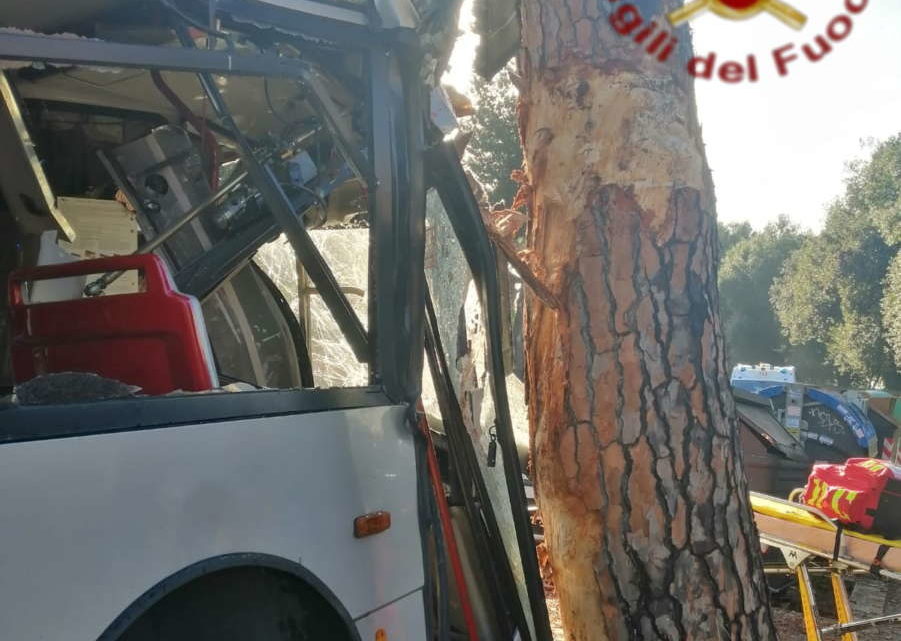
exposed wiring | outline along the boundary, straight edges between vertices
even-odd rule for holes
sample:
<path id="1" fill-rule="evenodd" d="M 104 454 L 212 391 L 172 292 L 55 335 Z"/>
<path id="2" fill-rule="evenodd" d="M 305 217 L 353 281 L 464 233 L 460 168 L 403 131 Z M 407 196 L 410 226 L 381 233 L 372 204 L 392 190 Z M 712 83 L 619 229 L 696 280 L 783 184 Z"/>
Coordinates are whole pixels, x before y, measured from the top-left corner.
<path id="1" fill-rule="evenodd" d="M 263 76 L 264 94 L 267 105 L 272 115 L 288 129 L 290 129 L 294 127 L 296 123 L 291 123 L 280 114 L 278 113 L 273 104 L 270 93 L 268 77 Z"/>
<path id="2" fill-rule="evenodd" d="M 327 204 L 323 197 L 315 190 L 304 185 L 293 183 L 281 183 L 282 186 L 291 189 L 296 189 L 307 193 L 313 197 L 322 213 L 320 219 L 314 223 L 308 223 L 307 228 L 317 228 L 326 222 L 328 214 Z"/>
<path id="3" fill-rule="evenodd" d="M 265 101 L 268 108 L 273 117 L 283 125 L 285 129 L 281 135 L 291 135 L 295 129 L 302 121 L 300 120 L 291 121 L 278 112 L 274 105 L 270 92 L 269 79 L 266 75 L 262 77 L 263 83 Z M 260 54 L 264 55 L 269 53 L 263 44 L 255 43 Z M 276 47 L 273 51 L 278 58 L 283 57 Z"/>
<path id="4" fill-rule="evenodd" d="M 327 212 L 327 204 L 323 197 L 315 190 L 304 185 L 298 185 L 294 185 L 294 187 L 310 194 L 317 202 L 317 203 L 323 211 L 323 212 Z"/>
<path id="5" fill-rule="evenodd" d="M 420 475 L 421 491 L 427 504 L 422 513 L 428 513 L 427 529 L 434 543 L 435 568 L 436 580 L 433 586 L 431 603 L 435 604 L 435 619 L 433 627 L 437 633 L 435 641 L 449 641 L 451 636 L 451 627 L 449 614 L 451 597 L 449 583 L 447 549 L 440 529 L 441 523 L 436 500 L 433 493 L 428 491 L 430 480 L 427 465 L 418 464 L 421 469 Z M 421 450 L 417 458 L 418 462 L 424 460 L 427 450 L 428 444 L 421 436 L 417 441 L 417 449 Z"/>
<path id="6" fill-rule="evenodd" d="M 441 474 L 430 431 L 421 400 L 417 404 L 417 416 L 419 432 L 425 437 L 427 447 L 426 458 L 431 483 L 438 509 L 439 518 L 448 557 L 457 588 L 457 594 L 467 633 L 470 641 L 480 641 L 474 612 L 470 598 L 455 533 L 453 528 L 452 519 L 444 489 Z"/>
<path id="7" fill-rule="evenodd" d="M 234 51 L 234 44 L 230 35 L 222 31 L 217 30 L 205 25 L 180 9 L 172 0 L 158 0 L 159 3 L 190 25 L 196 29 L 211 36 L 224 40 L 229 50 Z"/>
<path id="8" fill-rule="evenodd" d="M 213 191 L 217 189 L 219 180 L 218 175 L 219 171 L 218 164 L 218 144 L 215 137 L 209 129 L 207 119 L 196 115 L 181 99 L 165 81 L 158 70 L 151 70 L 152 81 L 161 94 L 166 98 L 181 117 L 192 125 L 201 137 L 201 142 L 207 153 L 208 175 L 210 186 Z M 203 103 L 205 110 L 206 102 Z"/>

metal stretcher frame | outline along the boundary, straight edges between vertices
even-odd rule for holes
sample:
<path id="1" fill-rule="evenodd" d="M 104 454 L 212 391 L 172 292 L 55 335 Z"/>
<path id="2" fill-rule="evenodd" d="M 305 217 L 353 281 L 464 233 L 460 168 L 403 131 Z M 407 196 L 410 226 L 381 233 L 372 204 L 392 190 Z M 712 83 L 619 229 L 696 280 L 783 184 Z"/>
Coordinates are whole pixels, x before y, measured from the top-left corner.
<path id="1" fill-rule="evenodd" d="M 856 570 L 868 571 L 888 579 L 901 580 L 901 541 L 846 530 L 815 508 L 752 492 L 751 501 L 761 543 L 781 550 L 789 570 L 793 572 L 798 582 L 807 641 L 821 641 L 826 638 L 840 637 L 842 641 L 857 641 L 856 631 L 901 623 L 901 613 L 855 621 L 844 580 L 845 575 Z M 824 565 L 830 577 L 838 624 L 826 627 L 821 627 L 815 596 L 810 579 L 812 562 Z"/>

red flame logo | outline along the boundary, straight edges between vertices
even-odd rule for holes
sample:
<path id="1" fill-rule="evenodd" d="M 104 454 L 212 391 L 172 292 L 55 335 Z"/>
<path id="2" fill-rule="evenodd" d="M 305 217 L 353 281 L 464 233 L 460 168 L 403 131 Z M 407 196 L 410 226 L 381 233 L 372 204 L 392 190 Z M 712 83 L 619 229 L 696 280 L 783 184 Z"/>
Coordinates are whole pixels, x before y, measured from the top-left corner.
<path id="1" fill-rule="evenodd" d="M 709 10 L 722 17 L 734 20 L 748 19 L 762 12 L 767 12 L 793 28 L 800 30 L 806 24 L 807 16 L 782 0 L 690 0 L 683 7 L 672 12 L 668 16 L 671 23 L 676 26 L 688 21 Z"/>

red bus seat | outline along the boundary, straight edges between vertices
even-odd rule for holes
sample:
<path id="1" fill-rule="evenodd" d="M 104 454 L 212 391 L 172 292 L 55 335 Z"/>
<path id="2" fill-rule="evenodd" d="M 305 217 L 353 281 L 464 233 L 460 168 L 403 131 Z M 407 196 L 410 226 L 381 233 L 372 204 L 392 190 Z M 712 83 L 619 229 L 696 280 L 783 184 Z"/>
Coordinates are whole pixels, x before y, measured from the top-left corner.
<path id="1" fill-rule="evenodd" d="M 145 394 L 158 395 L 176 390 L 201 391 L 218 387 L 218 381 L 200 307 L 196 298 L 178 292 L 163 261 L 152 253 L 96 259 L 19 270 L 10 274 L 11 346 L 13 372 L 16 383 L 21 383 L 43 374 L 63 372 L 89 372 L 140 387 Z M 55 302 L 28 302 L 23 292 L 26 282 L 112 272 L 121 270 L 138 270 L 143 284 L 138 293 L 108 295 Z"/>

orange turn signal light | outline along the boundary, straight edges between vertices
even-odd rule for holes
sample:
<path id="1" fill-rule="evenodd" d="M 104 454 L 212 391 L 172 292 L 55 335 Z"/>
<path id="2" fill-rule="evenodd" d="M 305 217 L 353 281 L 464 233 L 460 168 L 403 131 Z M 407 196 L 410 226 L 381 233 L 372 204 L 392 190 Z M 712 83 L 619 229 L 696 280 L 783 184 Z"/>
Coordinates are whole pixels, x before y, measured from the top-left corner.
<path id="1" fill-rule="evenodd" d="M 376 631 L 375 636 L 375 641 L 387 641 L 387 635 L 385 631 L 385 630 L 380 628 Z"/>
<path id="2" fill-rule="evenodd" d="M 378 511 L 357 517 L 354 521 L 354 538 L 363 538 L 383 532 L 390 528 L 391 524 L 391 516 L 389 512 L 385 511 Z"/>

